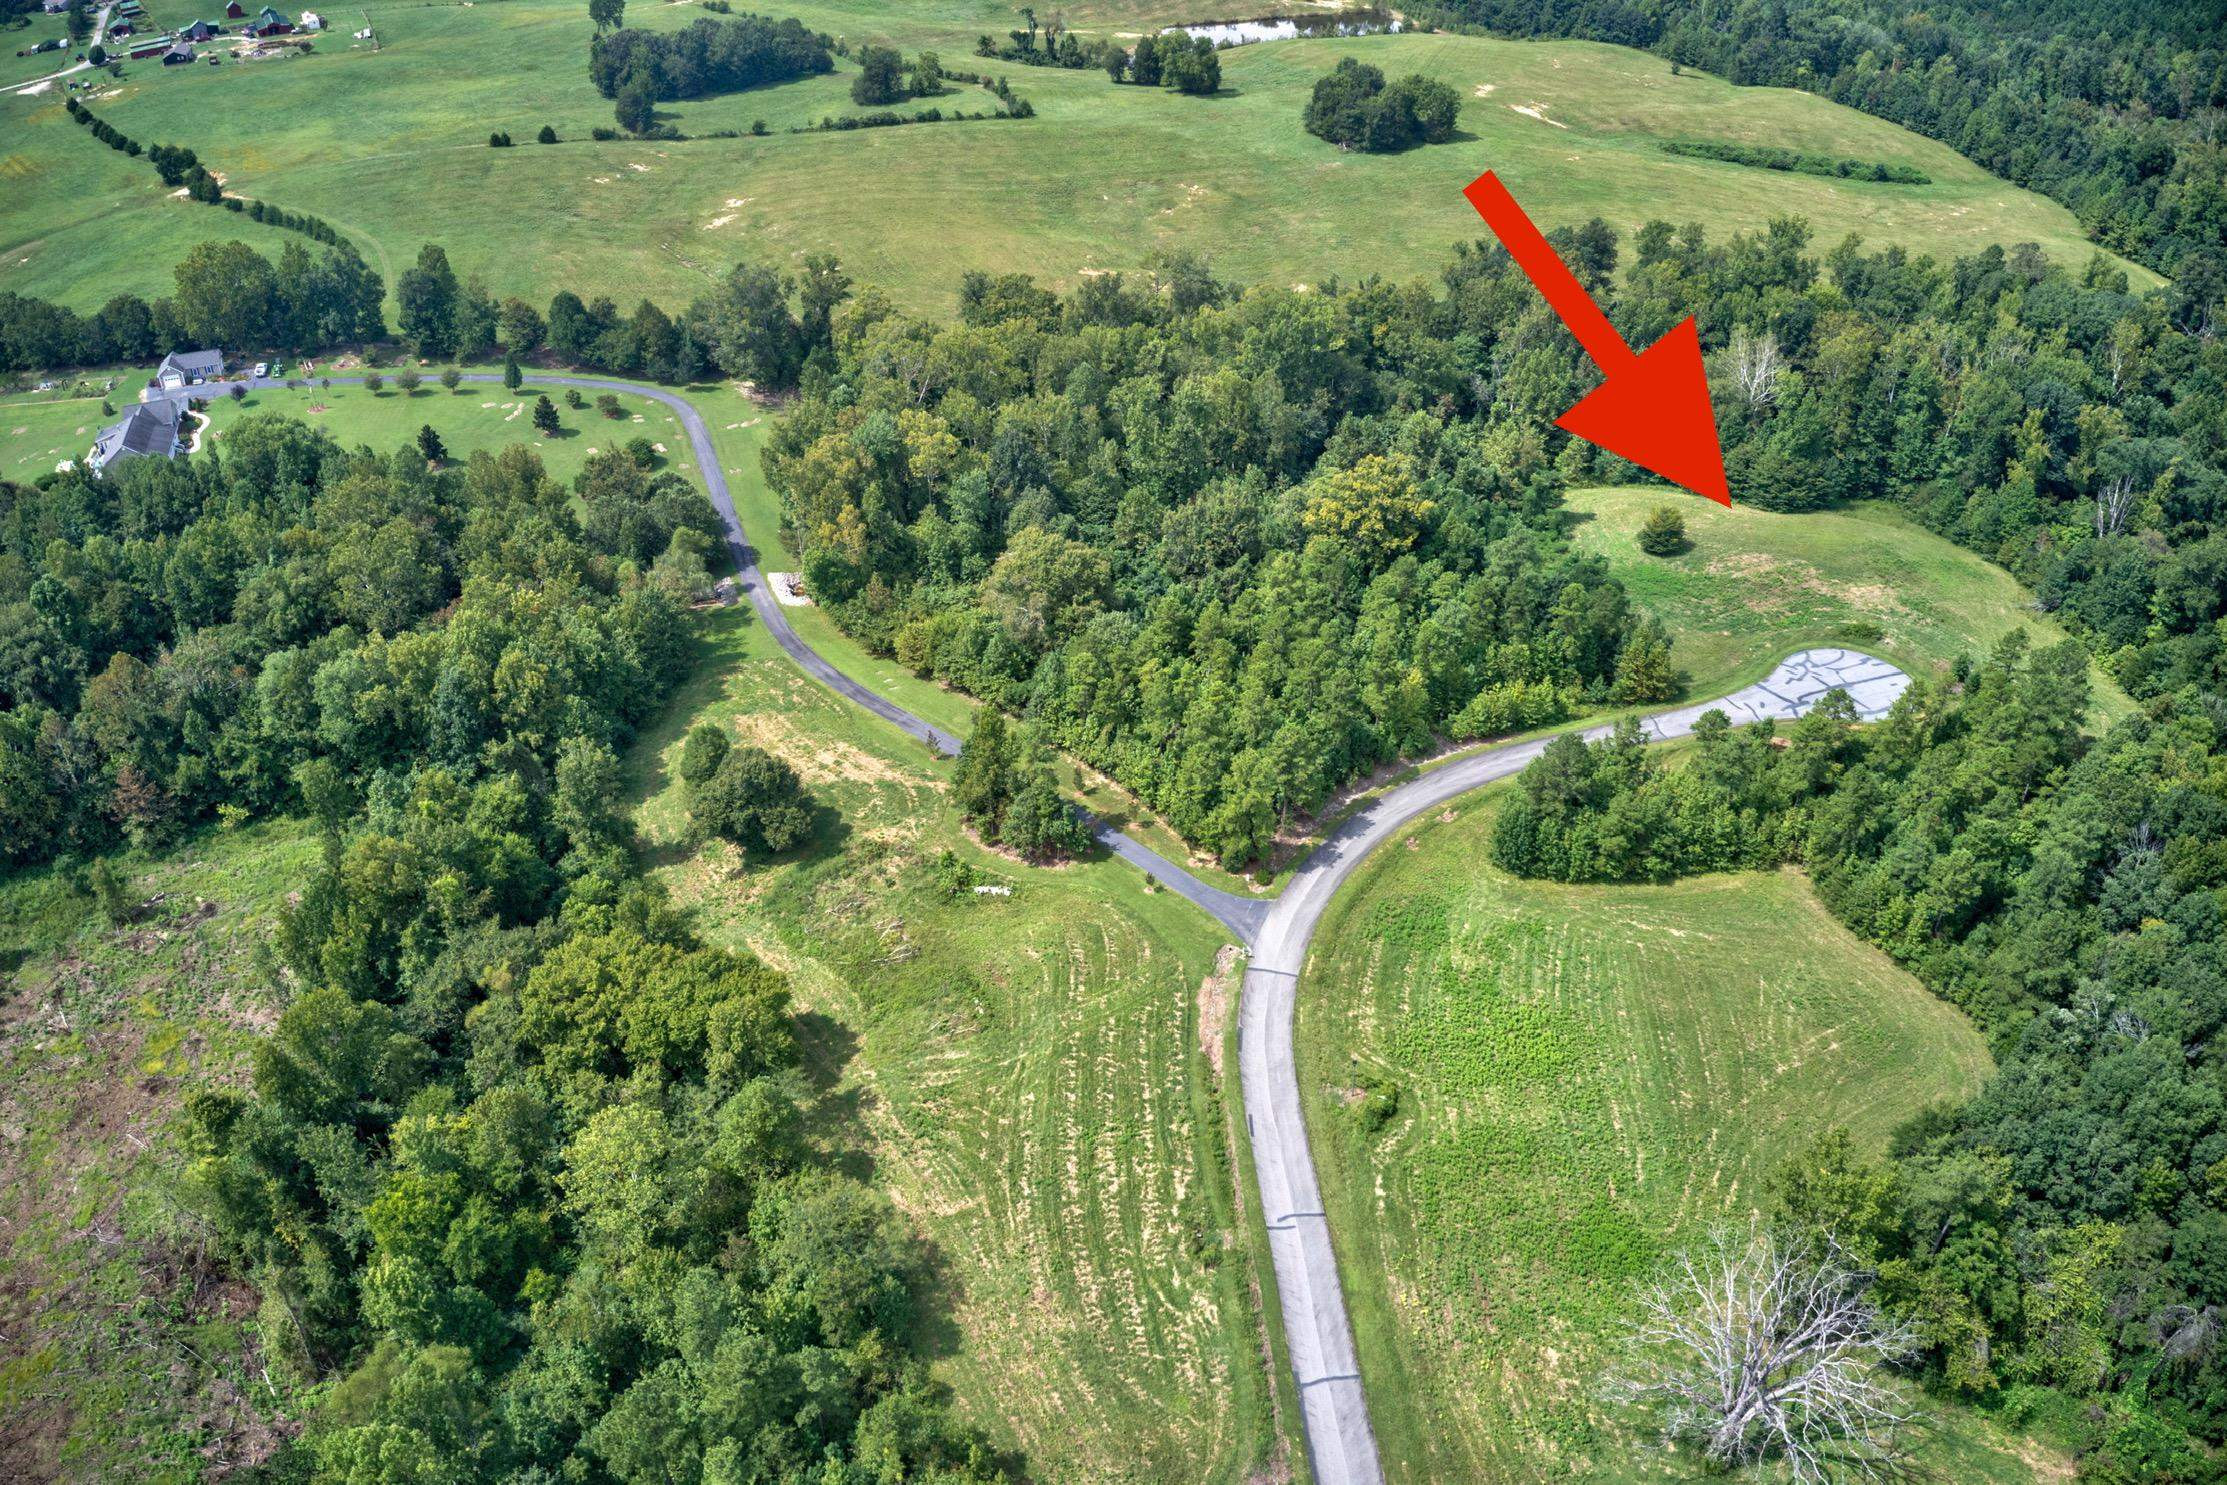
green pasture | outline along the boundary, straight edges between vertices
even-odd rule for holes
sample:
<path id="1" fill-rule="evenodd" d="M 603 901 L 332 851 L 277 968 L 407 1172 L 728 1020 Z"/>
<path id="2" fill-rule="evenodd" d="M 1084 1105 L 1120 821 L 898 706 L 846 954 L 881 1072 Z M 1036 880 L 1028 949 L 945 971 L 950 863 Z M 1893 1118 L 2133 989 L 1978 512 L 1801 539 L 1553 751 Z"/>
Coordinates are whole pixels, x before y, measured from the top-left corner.
<path id="1" fill-rule="evenodd" d="M 974 37 L 1020 23 L 1003 7 L 918 0 L 887 6 L 800 4 L 799 17 L 837 35 L 937 50 L 949 67 L 1003 71 L 1039 111 L 1036 119 L 787 136 L 785 127 L 851 111 L 848 61 L 829 77 L 667 105 L 669 120 L 691 135 L 769 124 L 767 138 L 589 142 L 613 113 L 586 80 L 587 20 L 577 0 L 428 5 L 377 0 L 339 17 L 309 56 L 185 69 L 133 63 L 92 102 L 116 127 L 141 140 L 190 143 L 233 191 L 327 218 L 391 277 L 427 241 L 443 242 L 460 271 L 540 303 L 561 286 L 630 303 L 646 294 L 677 307 L 740 257 L 792 263 L 808 252 L 835 251 L 855 278 L 920 311 L 948 311 L 963 270 L 1025 271 L 1066 286 L 1086 272 L 1142 268 L 1163 248 L 1197 249 L 1238 280 L 1288 283 L 1429 273 L 1479 225 L 1458 192 L 1480 169 L 1497 169 L 1543 225 L 1601 217 L 1625 229 L 1657 216 L 1726 233 L 1791 213 L 1811 219 L 1820 249 L 1850 232 L 1940 255 L 2029 239 L 2069 262 L 2092 252 L 2065 209 L 1990 177 L 1942 146 L 1808 94 L 1735 87 L 1614 46 L 1417 35 L 1265 43 L 1224 53 L 1225 91 L 1207 100 L 1110 84 L 1102 73 L 1000 66 L 972 56 Z M 280 233 L 165 193 L 146 165 L 110 152 L 67 118 L 54 91 L 0 97 L 0 286 L 92 309 L 113 292 L 166 290 L 170 267 L 196 240 L 238 236 L 275 251 Z M 1298 116 L 1314 80 L 1345 54 L 1451 81 L 1464 98 L 1459 141 L 1390 158 L 1344 154 L 1302 132 Z M 1757 140 L 1923 168 L 1935 183 L 1920 188 L 1819 179 L 1663 154 L 1666 138 Z M 635 25 L 677 27 L 701 13 L 687 3 L 633 7 Z M 1099 6 L 1070 18 L 1084 31 L 1136 31 L 1121 7 Z M 936 104 L 973 111 L 987 96 L 963 85 Z M 380 45 L 352 42 L 345 28 L 368 17 Z M 485 144 L 496 128 L 521 142 L 506 151 Z M 564 143 L 530 143 L 545 122 Z"/>
<path id="2" fill-rule="evenodd" d="M 1761 1208 L 1773 1164 L 1834 1125 L 1876 1151 L 1897 1124 L 1932 1103 L 1971 1095 L 1991 1068 L 1981 1037 L 1960 1015 L 1830 918 L 1797 872 L 1722 874 L 1663 887 L 1569 887 L 1515 880 L 1486 865 L 1497 790 L 1464 799 L 1389 843 L 1358 871 L 1322 923 L 1299 1000 L 1300 1083 L 1388 1475 L 1399 1482 L 1681 1479 L 1601 1397 L 1600 1386 L 1633 1287 L 1677 1242 Z M 2035 1476 L 1987 1420 L 1952 1413 L 1922 1452 L 1945 1480 L 2022 1482 Z M 1395 1092 L 1397 1110 L 1372 1130 L 1363 1094 Z"/>
<path id="3" fill-rule="evenodd" d="M 704 665 L 629 759 L 641 835 L 659 876 L 717 940 L 748 947 L 793 977 L 815 1087 L 814 1136 L 870 1173 L 935 1245 L 944 1273 L 936 1363 L 966 1415 L 1027 1456 L 1034 1479 L 1158 1481 L 1246 1478 L 1292 1458 L 1276 1420 L 1293 1416 L 1264 1362 L 1258 1284 L 1234 1182 L 1227 1120 L 1237 1101 L 1233 1066 L 1221 1077 L 1236 977 L 1214 925 L 1111 859 L 1039 870 L 974 845 L 945 795 L 951 766 L 800 674 L 744 610 L 712 616 Z M 827 811 L 815 840 L 792 857 L 760 863 L 690 840 L 674 767 L 686 731 L 704 721 L 788 760 Z M 947 847 L 995 892 L 949 891 L 938 878 L 937 858 Z"/>
<path id="4" fill-rule="evenodd" d="M 2066 633 L 2006 571 L 1920 526 L 1892 506 L 1870 503 L 1822 512 L 1775 513 L 1739 505 L 1725 508 L 1656 486 L 1571 491 L 1566 503 L 1575 516 L 1573 538 L 1580 549 L 1603 556 L 1637 602 L 1661 618 L 1673 638 L 1673 660 L 1690 674 L 1692 697 L 1713 697 L 1761 677 L 1786 653 L 1811 645 L 1846 645 L 1889 659 L 1913 674 L 1945 667 L 1960 653 L 1981 657 L 2007 632 L 2024 627 L 2039 644 L 2063 640 Z M 1639 551 L 1636 532 L 1649 513 L 1668 503 L 1683 515 L 1691 545 L 1684 554 L 1661 559 Z M 2099 717 L 2111 719 L 2133 710 L 2131 701 L 2098 667 L 2091 670 Z"/>

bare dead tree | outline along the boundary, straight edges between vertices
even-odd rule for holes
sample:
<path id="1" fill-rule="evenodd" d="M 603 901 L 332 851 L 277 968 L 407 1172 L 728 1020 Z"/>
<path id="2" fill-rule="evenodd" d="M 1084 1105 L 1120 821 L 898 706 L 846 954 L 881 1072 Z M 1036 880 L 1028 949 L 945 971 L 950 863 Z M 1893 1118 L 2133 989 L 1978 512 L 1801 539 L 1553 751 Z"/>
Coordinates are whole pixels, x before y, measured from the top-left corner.
<path id="1" fill-rule="evenodd" d="M 2121 474 L 2106 480 L 2096 491 L 2094 520 L 2097 537 L 2117 534 L 2123 529 L 2134 506 L 2135 481 L 2131 475 Z"/>
<path id="2" fill-rule="evenodd" d="M 1868 1298 L 1872 1280 L 1836 1246 L 1758 1226 L 1713 1231 L 1705 1242 L 1672 1258 L 1669 1276 L 1642 1291 L 1629 1362 L 1610 1382 L 1610 1394 L 1660 1412 L 1666 1445 L 1696 1448 L 1717 1467 L 1744 1467 L 1778 1460 L 1795 1482 L 1898 1478 L 1907 1473 L 1902 1434 L 1918 1417 L 1901 1390 L 1881 1369 L 1915 1351 L 1914 1333 L 1881 1315 Z"/>
<path id="3" fill-rule="evenodd" d="M 1775 403 L 1779 376 L 1786 366 L 1774 333 L 1768 330 L 1755 336 L 1743 325 L 1735 327 L 1727 352 L 1735 391 L 1750 409 L 1761 410 Z"/>

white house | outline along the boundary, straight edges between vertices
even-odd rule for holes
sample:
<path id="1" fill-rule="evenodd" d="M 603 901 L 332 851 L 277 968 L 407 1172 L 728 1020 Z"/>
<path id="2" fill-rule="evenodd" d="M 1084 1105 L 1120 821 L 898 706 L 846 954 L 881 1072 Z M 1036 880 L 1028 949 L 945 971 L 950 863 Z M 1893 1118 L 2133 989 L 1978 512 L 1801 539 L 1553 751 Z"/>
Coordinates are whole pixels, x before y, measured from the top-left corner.
<path id="1" fill-rule="evenodd" d="M 318 31 L 322 30 L 324 23 L 320 15 L 314 12 L 305 10 L 299 16 L 298 29 L 305 31 Z"/>

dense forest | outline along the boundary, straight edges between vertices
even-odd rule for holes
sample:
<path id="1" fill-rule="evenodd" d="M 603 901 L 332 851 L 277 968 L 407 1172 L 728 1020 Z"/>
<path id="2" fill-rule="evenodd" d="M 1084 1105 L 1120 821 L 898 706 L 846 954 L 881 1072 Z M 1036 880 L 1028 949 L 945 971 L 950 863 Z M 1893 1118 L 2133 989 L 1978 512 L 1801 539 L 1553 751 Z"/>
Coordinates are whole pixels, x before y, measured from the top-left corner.
<path id="1" fill-rule="evenodd" d="M 1527 771 L 1495 825 L 1494 856 L 1508 870 L 1566 880 L 1664 880 L 1681 873 L 1805 862 L 1830 909 L 1976 1018 L 1992 1040 L 2000 1070 L 1974 1102 L 1925 1116 L 1898 1135 L 1891 1161 L 1869 1166 L 1835 1145 L 1801 1163 L 1792 1215 L 1828 1228 L 1878 1271 L 1883 1301 L 1918 1328 L 1934 1382 L 1960 1395 L 2014 1402 L 2021 1388 L 2049 1387 L 2093 1407 L 2083 1479 L 2118 1482 L 2216 1480 L 2216 1465 L 2188 1442 L 2227 1443 L 2227 1348 L 2219 1347 L 2218 1302 L 2227 1291 L 2227 1100 L 2220 1040 L 2227 999 L 2221 899 L 2227 892 L 2227 711 L 2216 694 L 2186 687 L 2094 739 L 2078 727 L 2088 703 L 2086 658 L 2071 642 L 2033 654 L 2015 633 L 1982 662 L 1918 681 L 1882 725 L 1858 730 L 1841 696 L 1774 738 L 1770 724 L 1732 730 L 1720 712 L 1704 718 L 1685 766 L 1667 767 L 1632 726 L 1595 746 L 1560 738 Z"/>
<path id="2" fill-rule="evenodd" d="M 609 754 L 667 691 L 689 661 L 684 607 L 705 584 L 705 554 L 722 529 L 707 500 L 679 475 L 646 472 L 620 451 L 593 456 L 574 484 L 584 516 L 522 447 L 437 470 L 413 447 L 389 457 L 349 450 L 289 419 L 254 415 L 227 432 L 222 459 L 124 461 L 104 480 L 76 470 L 0 491 L 0 852 L 11 862 L 97 854 L 121 839 L 152 846 L 218 814 L 316 806 L 303 792 L 303 767 L 318 761 L 357 781 L 428 762 L 472 774 L 501 748 L 506 770 L 537 783 L 519 803 L 527 840 L 547 835 L 548 780 L 580 749 Z M 554 882 L 534 861 L 487 859 L 470 890 L 503 901 L 540 902 Z"/>
<path id="3" fill-rule="evenodd" d="M 1602 574 L 1563 547 L 1555 492 L 1564 481 L 1632 479 L 1631 467 L 1543 431 L 1590 383 L 1581 355 L 1498 247 L 1461 245 L 1434 291 L 1379 283 L 1237 293 L 1183 262 L 1142 287 L 1105 275 L 1062 300 L 1021 278 L 969 278 L 957 326 L 909 321 L 870 294 L 837 322 L 831 358 L 765 455 L 815 594 L 865 642 L 1030 719 L 1038 732 L 1123 781 L 1190 838 L 1237 865 L 1353 776 L 1390 757 L 1551 721 L 1584 703 L 1658 699 L 1671 690 L 1657 639 Z M 1656 222 L 1624 246 L 1598 222 L 1555 239 L 1636 345 L 1699 309 L 1735 499 L 1777 510 L 1883 498 L 2014 570 L 2141 697 L 2225 681 L 2219 619 L 2227 610 L 2227 349 L 2205 330 L 2221 310 L 2196 284 L 2138 296 L 2104 259 L 2073 275 L 2028 248 L 1986 251 L 1947 265 L 1845 242 L 1817 255 L 1799 221 L 1722 241 Z"/>
<path id="4" fill-rule="evenodd" d="M 303 1434 L 255 1474 L 266 1481 L 979 1480 L 1003 1466 L 949 1421 L 910 1343 L 922 1254 L 885 1200 L 812 1155 L 798 1134 L 798 1068 L 785 982 L 755 959 L 708 947 L 636 872 L 616 752 L 696 660 L 687 604 L 702 593 L 717 517 L 694 485 L 616 453 L 593 456 L 568 496 L 523 447 L 436 469 L 419 450 L 350 452 L 293 420 L 257 415 L 229 429 L 221 458 L 127 462 L 105 481 L 70 473 L 0 490 L 0 838 L 10 860 L 89 856 L 121 838 L 156 846 L 199 819 L 287 807 L 320 823 L 325 859 L 286 915 L 275 962 L 289 1000 L 242 1089 L 208 1088 L 189 1099 L 184 1190 L 216 1249 L 260 1288 L 262 1359 L 298 1378 L 337 1378 Z M 745 758 L 707 778 L 697 813 L 767 849 L 795 839 L 796 790 L 754 788 Z"/>
<path id="5" fill-rule="evenodd" d="M 831 363 L 769 440 L 765 457 L 814 595 L 869 644 L 1030 719 L 1033 733 L 1111 773 L 1233 867 L 1255 858 L 1286 822 L 1377 762 L 1427 749 L 1436 735 L 1479 737 L 1552 720 L 1591 702 L 1660 700 L 1672 691 L 1665 644 L 1595 561 L 1574 555 L 1562 537 L 1546 446 L 1520 411 L 1473 421 L 1475 340 L 1442 337 L 1448 306 L 1421 289 L 1374 285 L 1339 294 L 1232 293 L 1191 263 L 1175 263 L 1153 293 L 1108 275 L 1063 301 L 1020 278 L 968 277 L 957 325 L 907 320 L 870 293 L 839 317 Z M 1508 385 L 1527 410 L 1540 388 Z"/>
<path id="6" fill-rule="evenodd" d="M 2227 138 L 2219 124 L 2227 102 L 2227 32 L 2216 0 L 2161 0 L 2132 6 L 2109 0 L 2051 0 L 2013 5 L 1976 0 L 1583 0 L 1547 6 L 1532 0 L 1436 0 L 1415 12 L 1418 19 L 1525 36 L 1568 36 L 1650 48 L 1671 59 L 1745 85 L 1801 87 L 1940 139 L 1994 173 L 2066 203 L 2095 240 L 2194 285 L 2215 305 L 2227 278 Z"/>

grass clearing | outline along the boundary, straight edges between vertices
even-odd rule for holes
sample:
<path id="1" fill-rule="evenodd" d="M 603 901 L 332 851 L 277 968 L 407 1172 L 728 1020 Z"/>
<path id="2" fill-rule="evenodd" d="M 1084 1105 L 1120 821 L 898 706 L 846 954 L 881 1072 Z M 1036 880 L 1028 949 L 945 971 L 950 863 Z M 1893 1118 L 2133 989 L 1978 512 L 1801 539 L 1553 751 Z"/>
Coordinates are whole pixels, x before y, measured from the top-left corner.
<path id="1" fill-rule="evenodd" d="M 2022 626 L 2039 645 L 2067 638 L 2062 626 L 2034 606 L 2033 596 L 2004 570 L 1920 526 L 1888 504 L 1864 503 L 1828 511 L 1789 514 L 1695 500 L 1656 486 L 1572 491 L 1565 502 L 1578 518 L 1571 531 L 1579 549 L 1605 557 L 1635 600 L 1660 618 L 1673 636 L 1675 662 L 1691 674 L 1693 698 L 1719 695 L 1760 678 L 1784 655 L 1808 645 L 1849 645 L 1880 655 L 1914 674 L 1948 665 L 1960 653 L 1982 656 L 2005 634 Z M 1682 555 L 1657 559 L 1638 550 L 1636 534 L 1649 512 L 1672 504 L 1684 516 L 1691 547 Z M 2109 720 L 2133 711 L 2133 703 L 2098 667 L 2090 666 L 2099 717 Z"/>
<path id="2" fill-rule="evenodd" d="M 1323 921 L 1299 1004 L 1299 1075 L 1387 1471 L 1392 1480 L 1527 1481 L 1556 1476 L 1615 1482 L 1675 1477 L 1593 1388 L 1633 1283 L 1678 1239 L 1761 1205 L 1761 1180 L 1778 1159 L 1829 1127 L 1843 1124 L 1869 1149 L 1926 1104 L 1975 1092 L 1991 1066 L 1980 1036 L 1959 1014 L 1835 923 L 1794 871 L 1710 876 L 1663 887 L 1571 887 L 1514 880 L 1484 864 L 1501 787 L 1420 823 L 1365 863 Z M 2033 1478 L 1988 1421 L 1957 1412 L 1925 1449 L 1945 1479 L 1998 1482 Z M 1398 1110 L 1379 1133 L 1368 1132 L 1357 1092 L 1369 1082 L 1398 1087 Z"/>
<path id="3" fill-rule="evenodd" d="M 815 1087 L 815 1135 L 889 1191 L 937 1248 L 945 1278 L 938 1366 L 968 1416 L 1026 1455 L 1037 1479 L 1146 1481 L 1238 1478 L 1287 1458 L 1273 1408 L 1253 1271 L 1234 1192 L 1224 1086 L 1201 1039 L 1201 988 L 1223 943 L 1211 923 L 1112 859 L 1036 870 L 971 844 L 944 794 L 951 767 L 795 671 L 747 613 L 727 609 L 712 617 L 705 665 L 629 758 L 640 828 L 658 873 L 717 940 L 750 947 L 793 977 Z M 789 760 L 827 808 L 816 841 L 793 859 L 748 864 L 723 845 L 691 845 L 673 767 L 687 729 L 706 719 Z M 946 845 L 1002 894 L 949 893 L 936 881 L 935 858 Z"/>
<path id="4" fill-rule="evenodd" d="M 1627 230 L 1652 217 L 1702 221 L 1718 236 L 1790 213 L 1809 217 L 1821 248 L 1849 232 L 1940 256 L 2027 239 L 2071 263 L 2094 252 L 2065 208 L 1989 176 L 1945 147 L 1825 100 L 1789 90 L 1741 89 L 1627 49 L 1592 44 L 1417 35 L 1273 42 L 1224 53 L 1225 92 L 1207 100 L 1109 84 L 1102 72 L 1012 67 L 973 57 L 974 38 L 1019 24 L 1004 5 L 915 0 L 884 6 L 800 3 L 793 13 L 832 34 L 937 50 L 949 66 L 1005 73 L 1038 109 L 1037 118 L 789 136 L 785 128 L 850 113 L 851 62 L 822 78 L 668 105 L 661 112 L 690 135 L 741 130 L 742 138 L 591 142 L 613 112 L 586 80 L 586 29 L 575 0 L 514 0 L 500 6 L 369 1 L 379 50 L 328 31 L 306 57 L 183 69 L 136 62 L 92 106 L 142 142 L 189 142 L 234 191 L 325 218 L 353 239 L 390 281 L 426 240 L 444 243 L 459 271 L 542 304 L 558 286 L 631 304 L 645 293 L 678 308 L 740 256 L 791 264 L 807 252 L 834 251 L 854 277 L 918 311 L 949 312 L 962 270 L 1024 271 L 1063 286 L 1092 271 L 1142 268 L 1163 247 L 1196 249 L 1237 280 L 1278 283 L 1428 274 L 1479 227 L 1458 188 L 1482 168 L 1496 168 L 1544 227 L 1601 217 Z M 110 152 L 67 118 L 52 90 L 0 97 L 0 129 L 18 162 L 0 201 L 0 286 L 92 309 L 116 291 L 166 292 L 170 267 L 195 241 L 239 237 L 273 253 L 287 234 L 168 196 L 145 164 Z M 1304 133 L 1298 117 L 1315 79 L 1349 53 L 1398 74 L 1415 70 L 1453 83 L 1463 102 L 1457 142 L 1387 157 L 1342 154 Z M 1760 142 L 1919 167 L 1934 179 L 1925 188 L 1821 179 L 1663 154 L 1671 138 Z M 1069 18 L 1087 34 L 1141 30 L 1146 13 L 1108 6 Z M 664 30 L 699 17 L 696 5 L 637 6 L 633 23 Z M 529 142 L 545 122 L 566 142 L 488 149 L 491 129 Z M 987 95 L 964 85 L 935 105 L 975 111 Z M 1046 188 L 1045 159 L 1060 160 L 1058 189 Z M 1148 23 L 1181 18 L 1155 3 Z"/>
<path id="5" fill-rule="evenodd" d="M 0 1288 L 0 1478 L 197 1481 L 211 1457 L 248 1461 L 266 1454 L 302 1401 L 258 1363 L 248 1323 L 260 1302 L 251 1285 L 209 1271 L 167 1191 L 184 1155 L 171 1133 L 185 1091 L 243 1080 L 252 1043 L 276 1018 L 280 997 L 255 962 L 288 892 L 303 882 L 320 848 L 300 822 L 276 820 L 234 830 L 205 830 L 162 856 L 118 855 L 142 905 L 137 921 L 115 929 L 52 868 L 0 877 L 0 939 L 7 984 L 0 1005 L 0 1221 L 6 1234 Z"/>

